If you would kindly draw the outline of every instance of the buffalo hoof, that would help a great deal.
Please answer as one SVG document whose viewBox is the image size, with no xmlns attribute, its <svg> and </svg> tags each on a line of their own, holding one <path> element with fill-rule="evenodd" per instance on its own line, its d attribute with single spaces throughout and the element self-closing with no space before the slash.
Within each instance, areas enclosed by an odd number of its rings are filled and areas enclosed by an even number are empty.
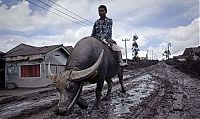
<svg viewBox="0 0 200 119">
<path fill-rule="evenodd" d="M 80 99 L 76 102 L 78 106 L 82 109 L 87 109 L 88 107 L 88 105 L 86 101 L 80 98 L 78 98 Z"/>
<path fill-rule="evenodd" d="M 72 110 L 67 110 L 69 111 L 63 110 L 64 111 L 59 110 L 58 106 L 56 106 L 53 111 L 56 115 L 65 116 L 69 115 L 70 113 L 71 115 Z"/>
<path fill-rule="evenodd" d="M 124 89 L 122 89 L 122 93 L 126 94 L 126 90 Z"/>
<path fill-rule="evenodd" d="M 82 109 L 87 109 L 88 108 L 88 104 L 84 103 L 79 103 L 78 106 Z"/>
<path fill-rule="evenodd" d="M 67 116 L 72 113 L 71 112 L 71 111 L 59 111 L 57 115 L 63 116 Z"/>
<path fill-rule="evenodd" d="M 100 110 L 101 109 L 100 102 L 96 102 L 94 106 L 95 111 L 96 110 Z"/>
<path fill-rule="evenodd" d="M 94 105 L 94 109 L 96 110 L 100 110 L 100 106 L 96 105 Z"/>
<path fill-rule="evenodd" d="M 59 110 L 57 105 L 53 110 L 53 112 L 57 115 L 59 115 Z"/>
<path fill-rule="evenodd" d="M 104 101 L 110 100 L 110 96 L 106 96 L 101 99 Z"/>
</svg>

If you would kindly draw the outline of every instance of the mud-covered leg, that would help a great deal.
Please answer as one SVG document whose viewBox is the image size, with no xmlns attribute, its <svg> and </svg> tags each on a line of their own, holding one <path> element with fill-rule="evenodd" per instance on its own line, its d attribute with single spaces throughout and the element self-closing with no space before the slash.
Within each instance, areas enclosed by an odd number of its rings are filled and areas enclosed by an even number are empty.
<svg viewBox="0 0 200 119">
<path fill-rule="evenodd" d="M 95 108 L 99 109 L 100 107 L 100 102 L 102 94 L 102 90 L 104 81 L 99 82 L 97 83 L 96 94 L 96 101 Z"/>
<path fill-rule="evenodd" d="M 108 86 L 107 90 L 107 94 L 106 95 L 102 100 L 109 100 L 110 98 L 110 96 L 112 88 L 112 83 L 113 83 L 111 79 L 107 79 L 106 81 L 108 85 L 106 86 Z"/>
<path fill-rule="evenodd" d="M 121 87 L 122 93 L 126 93 L 123 82 L 123 69 L 121 69 L 121 70 L 118 74 L 119 81 L 121 85 Z"/>
<path fill-rule="evenodd" d="M 88 107 L 88 105 L 86 101 L 80 97 L 79 97 L 76 103 L 77 103 L 78 106 L 82 109 L 87 109 Z"/>
</svg>

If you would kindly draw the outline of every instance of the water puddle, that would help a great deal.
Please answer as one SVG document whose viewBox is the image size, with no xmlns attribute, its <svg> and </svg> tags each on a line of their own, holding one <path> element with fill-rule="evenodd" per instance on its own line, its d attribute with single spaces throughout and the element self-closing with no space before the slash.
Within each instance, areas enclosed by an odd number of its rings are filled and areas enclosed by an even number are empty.
<svg viewBox="0 0 200 119">
<path fill-rule="evenodd" d="M 125 87 L 129 87 L 128 86 L 132 87 L 128 90 L 127 89 L 127 93 L 123 95 L 119 95 L 115 97 L 112 97 L 110 104 L 115 105 L 114 114 L 115 115 L 118 117 L 122 116 L 126 113 L 130 113 L 129 107 L 138 105 L 141 101 L 142 103 L 143 98 L 147 97 L 151 94 L 150 93 L 154 91 L 156 87 L 155 86 L 156 82 L 151 80 L 153 80 L 153 77 L 149 75 L 145 75 L 140 77 L 139 77 L 135 79 L 134 78 L 132 82 L 131 80 L 131 83 L 125 85 Z M 131 86 L 129 85 L 133 85 Z"/>
<path fill-rule="evenodd" d="M 89 112 L 87 111 L 83 114 L 85 118 L 90 118 L 88 117 L 97 118 L 104 118 L 111 119 L 120 118 L 124 118 L 127 113 L 133 113 L 130 111 L 130 107 L 132 106 L 136 106 L 141 102 L 142 102 L 144 98 L 150 96 L 151 93 L 157 88 L 157 84 L 158 84 L 152 76 L 148 74 L 135 78 L 129 79 L 129 81 L 124 84 L 127 90 L 126 94 L 122 94 L 121 91 L 122 90 L 117 90 L 113 92 L 112 91 L 111 100 L 103 102 L 102 102 L 104 106 L 102 111 L 99 112 L 99 110 L 90 110 Z M 93 85 L 89 85 L 85 86 L 84 90 L 88 89 L 95 88 L 95 85 L 91 84 Z M 127 75 L 125 78 L 129 78 L 131 76 Z M 117 78 L 114 78 L 114 82 L 118 80 Z M 92 101 L 94 101 L 93 99 Z M 92 105 L 91 108 L 92 109 Z"/>
<path fill-rule="evenodd" d="M 88 90 L 96 89 L 96 84 L 88 84 L 84 86 L 83 87 L 83 91 Z M 119 78 L 117 77 L 115 77 L 113 78 L 112 79 L 113 82 L 118 82 L 119 80 Z M 133 76 L 129 75 L 125 75 L 125 76 L 122 77 L 124 78 L 131 78 Z M 104 86 L 107 86 L 106 80 L 104 83 Z"/>
</svg>

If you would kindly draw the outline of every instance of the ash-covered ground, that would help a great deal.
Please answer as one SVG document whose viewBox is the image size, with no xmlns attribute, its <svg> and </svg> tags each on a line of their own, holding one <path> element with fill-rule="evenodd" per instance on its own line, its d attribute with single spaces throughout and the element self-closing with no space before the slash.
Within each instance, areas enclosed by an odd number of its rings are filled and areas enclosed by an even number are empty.
<svg viewBox="0 0 200 119">
<path fill-rule="evenodd" d="M 153 66 L 148 67 L 135 70 L 126 70 L 124 74 L 124 82 L 126 90 L 126 94 L 121 93 L 121 88 L 116 78 L 113 79 L 114 83 L 112 92 L 111 99 L 106 101 L 101 101 L 100 109 L 96 109 L 94 106 L 95 102 L 95 91 L 96 85 L 85 85 L 82 92 L 81 97 L 85 99 L 89 105 L 88 109 L 82 110 L 76 104 L 71 115 L 65 116 L 61 116 L 55 115 L 53 111 L 55 107 L 58 102 L 59 95 L 55 88 L 51 87 L 33 91 L 24 94 L 22 89 L 20 93 L 12 96 L 2 95 L 0 98 L 0 118 L 4 119 L 8 118 L 47 119 L 104 119 L 171 119 L 200 119 L 200 80 L 189 76 L 177 70 L 171 66 L 167 65 L 163 62 L 161 62 Z M 107 93 L 106 82 L 103 91 L 103 96 Z"/>
</svg>

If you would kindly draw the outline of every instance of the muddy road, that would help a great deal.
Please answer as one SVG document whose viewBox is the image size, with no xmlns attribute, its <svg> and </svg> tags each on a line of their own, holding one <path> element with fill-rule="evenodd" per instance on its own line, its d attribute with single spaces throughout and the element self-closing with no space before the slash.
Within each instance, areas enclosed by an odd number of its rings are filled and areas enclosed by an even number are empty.
<svg viewBox="0 0 200 119">
<path fill-rule="evenodd" d="M 55 115 L 53 111 L 58 101 L 59 94 L 57 92 L 54 88 L 36 93 L 20 97 L 20 96 L 12 100 L 8 101 L 0 101 L 0 118 L 4 119 L 8 118 L 47 119 L 103 119 L 146 119 L 200 119 L 200 80 L 191 77 L 187 75 L 182 73 L 170 66 L 162 62 L 161 62 L 156 65 L 149 67 L 136 70 L 126 71 L 124 74 L 124 82 L 126 90 L 126 94 L 121 94 L 121 88 L 118 82 L 118 79 L 114 78 L 114 80 L 112 92 L 111 99 L 106 101 L 101 101 L 101 105 L 99 110 L 95 109 L 94 105 L 95 101 L 95 89 L 96 85 L 85 85 L 81 94 L 82 98 L 84 98 L 89 105 L 88 109 L 84 110 L 80 109 L 76 104 L 71 115 L 65 116 L 59 116 Z M 106 93 L 107 89 L 106 82 L 103 91 L 103 97 Z"/>
</svg>

